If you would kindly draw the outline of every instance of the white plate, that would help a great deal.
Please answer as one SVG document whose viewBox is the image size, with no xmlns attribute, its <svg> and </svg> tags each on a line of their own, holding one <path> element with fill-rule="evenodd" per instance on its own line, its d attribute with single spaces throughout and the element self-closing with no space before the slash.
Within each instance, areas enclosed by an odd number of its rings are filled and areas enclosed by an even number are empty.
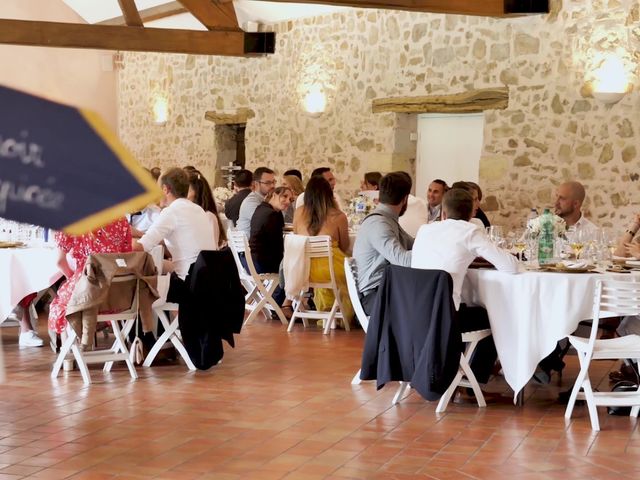
<svg viewBox="0 0 640 480">
<path fill-rule="evenodd" d="M 626 257 L 614 255 L 612 257 L 613 260 L 632 260 L 630 261 L 636 260 L 640 260 L 634 257 Z"/>
<path fill-rule="evenodd" d="M 625 262 L 627 265 L 634 266 L 640 266 L 640 261 L 638 260 L 628 260 Z"/>
</svg>

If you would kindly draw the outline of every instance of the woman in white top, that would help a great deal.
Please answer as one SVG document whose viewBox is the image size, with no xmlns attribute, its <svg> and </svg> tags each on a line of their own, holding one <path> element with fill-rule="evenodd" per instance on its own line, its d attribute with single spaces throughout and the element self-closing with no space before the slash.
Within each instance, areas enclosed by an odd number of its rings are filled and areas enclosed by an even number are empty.
<svg viewBox="0 0 640 480">
<path fill-rule="evenodd" d="M 209 215 L 214 233 L 214 242 L 219 248 L 225 246 L 227 241 L 225 230 L 218 215 L 216 206 L 211 189 L 208 182 L 204 176 L 196 170 L 188 172 L 189 180 L 189 189 L 187 199 L 197 204 Z"/>
</svg>

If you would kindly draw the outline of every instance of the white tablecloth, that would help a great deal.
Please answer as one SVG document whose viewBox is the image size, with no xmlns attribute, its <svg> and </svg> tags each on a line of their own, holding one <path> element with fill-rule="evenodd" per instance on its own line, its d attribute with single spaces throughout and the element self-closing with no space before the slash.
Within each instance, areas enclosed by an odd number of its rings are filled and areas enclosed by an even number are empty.
<svg viewBox="0 0 640 480">
<path fill-rule="evenodd" d="M 59 279 L 62 275 L 57 266 L 57 249 L 40 247 L 37 248 L 0 249 L 0 322 L 4 321 L 21 299 L 28 295 L 48 288 Z"/>
<path fill-rule="evenodd" d="M 517 394 L 531 378 L 539 362 L 553 351 L 558 341 L 575 331 L 580 321 L 592 318 L 593 300 L 596 282 L 603 274 L 573 274 L 528 272 L 512 275 L 493 270 L 469 269 L 462 291 L 462 300 L 468 304 L 484 306 L 487 310 L 496 347 L 506 381 Z"/>
</svg>

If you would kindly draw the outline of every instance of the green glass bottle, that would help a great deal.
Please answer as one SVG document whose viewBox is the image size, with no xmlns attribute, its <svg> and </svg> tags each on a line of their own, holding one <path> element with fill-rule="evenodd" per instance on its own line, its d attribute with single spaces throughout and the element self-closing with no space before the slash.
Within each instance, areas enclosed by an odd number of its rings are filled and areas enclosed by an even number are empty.
<svg viewBox="0 0 640 480">
<path fill-rule="evenodd" d="M 548 208 L 545 208 L 540 220 L 540 230 L 538 240 L 538 261 L 539 265 L 544 265 L 551 262 L 553 260 L 554 246 L 554 218 Z"/>
</svg>

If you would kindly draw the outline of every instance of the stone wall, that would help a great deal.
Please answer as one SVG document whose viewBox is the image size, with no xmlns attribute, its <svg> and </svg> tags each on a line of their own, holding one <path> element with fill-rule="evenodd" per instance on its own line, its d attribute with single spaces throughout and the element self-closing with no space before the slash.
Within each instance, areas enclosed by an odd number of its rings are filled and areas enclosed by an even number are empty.
<svg viewBox="0 0 640 480">
<path fill-rule="evenodd" d="M 520 223 L 529 208 L 552 205 L 555 185 L 567 179 L 578 179 L 588 187 L 587 211 L 599 225 L 620 228 L 639 204 L 637 156 L 640 124 L 638 92 L 632 92 L 616 105 L 606 105 L 589 97 L 588 79 L 603 53 L 618 51 L 631 71 L 636 69 L 632 53 L 637 51 L 640 27 L 638 0 L 557 0 L 550 15 L 504 19 L 375 10 L 362 10 L 278 24 L 276 55 L 251 59 L 139 53 L 125 55 L 125 68 L 120 71 L 120 136 L 145 165 L 195 164 L 212 177 L 216 151 L 214 123 L 204 120 L 205 111 L 234 113 L 238 108 L 251 108 L 256 116 L 247 123 L 246 138 L 248 167 L 266 164 L 281 172 L 293 166 L 306 172 L 325 163 L 336 169 L 341 196 L 352 196 L 364 171 L 412 168 L 416 145 L 408 140 L 416 116 L 390 113 L 371 114 L 371 99 L 380 97 L 443 94 L 504 85 L 509 87 L 509 108 L 486 112 L 480 178 L 485 194 L 485 206 L 494 222 L 511 226 Z M 321 84 L 328 97 L 327 111 L 319 116 L 311 116 L 302 109 L 301 100 L 312 84 Z M 170 121 L 164 126 L 152 125 L 151 104 L 158 93 L 169 97 Z"/>
</svg>

